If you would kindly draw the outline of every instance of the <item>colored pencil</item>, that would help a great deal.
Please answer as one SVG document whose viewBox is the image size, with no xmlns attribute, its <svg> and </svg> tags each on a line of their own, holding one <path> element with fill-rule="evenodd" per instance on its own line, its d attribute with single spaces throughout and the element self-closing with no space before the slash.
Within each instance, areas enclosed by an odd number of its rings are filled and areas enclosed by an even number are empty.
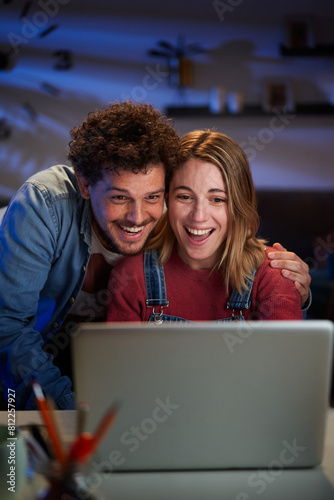
<svg viewBox="0 0 334 500">
<path fill-rule="evenodd" d="M 66 462 L 59 437 L 52 418 L 51 413 L 39 382 L 33 381 L 33 389 L 38 405 L 40 412 L 48 433 L 53 449 L 55 455 L 57 460 L 59 461 L 61 465 L 65 465 Z"/>
<path fill-rule="evenodd" d="M 93 455 L 96 450 L 107 432 L 116 418 L 120 405 L 119 403 L 113 403 L 104 416 L 97 429 L 94 435 L 94 442 L 92 448 L 91 455 Z"/>
</svg>

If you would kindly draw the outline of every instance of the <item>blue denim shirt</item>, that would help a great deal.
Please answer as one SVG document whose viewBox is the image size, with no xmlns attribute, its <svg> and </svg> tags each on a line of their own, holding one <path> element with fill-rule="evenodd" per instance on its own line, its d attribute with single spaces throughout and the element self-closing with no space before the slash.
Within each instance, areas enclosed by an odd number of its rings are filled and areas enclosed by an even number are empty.
<svg viewBox="0 0 334 500">
<path fill-rule="evenodd" d="M 58 165 L 39 173 L 30 178 L 20 189 L 10 203 L 3 219 L 0 231 L 0 375 L 5 394 L 8 388 L 15 390 L 17 408 L 36 409 L 36 403 L 31 391 L 31 380 L 35 375 L 48 396 L 52 397 L 60 409 L 73 409 L 75 405 L 75 398 L 69 377 L 61 376 L 60 370 L 53 364 L 53 357 L 42 350 L 42 346 L 58 330 L 80 289 L 84 279 L 86 267 L 90 256 L 91 236 L 91 213 L 90 202 L 82 198 L 73 169 L 62 165 Z"/>
</svg>

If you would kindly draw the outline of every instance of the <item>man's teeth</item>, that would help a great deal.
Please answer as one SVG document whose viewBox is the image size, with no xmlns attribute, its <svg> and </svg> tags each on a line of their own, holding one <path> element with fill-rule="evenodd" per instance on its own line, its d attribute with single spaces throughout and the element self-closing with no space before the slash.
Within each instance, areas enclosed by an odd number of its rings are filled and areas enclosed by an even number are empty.
<svg viewBox="0 0 334 500">
<path fill-rule="evenodd" d="M 200 230 L 189 228 L 191 227 L 186 227 L 187 231 L 191 234 L 198 235 L 204 235 L 209 233 L 213 230 L 211 229 L 206 229 Z"/>
<path fill-rule="evenodd" d="M 132 227 L 124 226 L 120 225 L 120 226 L 124 231 L 132 233 L 138 233 L 143 230 L 144 226 L 138 227 Z"/>
</svg>

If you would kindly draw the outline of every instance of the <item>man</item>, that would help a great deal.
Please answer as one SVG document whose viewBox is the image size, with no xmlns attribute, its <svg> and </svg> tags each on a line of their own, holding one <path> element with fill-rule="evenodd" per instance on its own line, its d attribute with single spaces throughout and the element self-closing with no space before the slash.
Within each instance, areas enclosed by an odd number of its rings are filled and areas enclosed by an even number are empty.
<svg viewBox="0 0 334 500">
<path fill-rule="evenodd" d="M 30 389 L 33 378 L 37 377 L 47 395 L 53 398 L 59 409 L 75 409 L 75 397 L 71 387 L 71 380 L 62 374 L 54 362 L 66 347 L 66 341 L 73 334 L 77 321 L 102 321 L 108 300 L 107 285 L 112 267 L 122 255 L 134 255 L 141 252 L 163 212 L 165 171 L 172 169 L 179 159 L 179 138 L 167 120 L 150 106 L 126 102 L 117 103 L 88 115 L 82 124 L 72 130 L 72 139 L 68 156 L 74 168 L 58 165 L 35 175 L 24 184 L 12 200 L 4 217 L 0 234 L 0 372 L 5 398 L 9 389 L 15 391 L 17 409 L 34 409 L 37 405 Z M 307 266 L 298 257 L 279 246 L 273 263 L 290 273 L 289 277 L 299 288 L 302 304 L 307 298 L 310 280 Z M 122 286 L 123 281 L 132 277 L 115 276 L 115 286 Z"/>
</svg>

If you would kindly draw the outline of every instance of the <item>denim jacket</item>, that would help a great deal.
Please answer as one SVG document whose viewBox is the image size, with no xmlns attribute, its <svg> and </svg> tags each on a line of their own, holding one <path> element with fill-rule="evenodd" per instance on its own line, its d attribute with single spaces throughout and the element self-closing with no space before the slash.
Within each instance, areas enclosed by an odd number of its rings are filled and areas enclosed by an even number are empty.
<svg viewBox="0 0 334 500">
<path fill-rule="evenodd" d="M 31 392 L 31 380 L 36 377 L 48 396 L 52 397 L 60 409 L 73 409 L 75 405 L 75 398 L 69 378 L 61 375 L 59 370 L 53 363 L 53 357 L 42 350 L 43 344 L 51 338 L 63 321 L 82 285 L 90 253 L 91 239 L 91 213 L 90 202 L 82 198 L 73 169 L 62 165 L 58 165 L 32 176 L 20 189 L 10 203 L 3 219 L 0 231 L 0 375 L 5 395 L 8 389 L 15 390 L 17 409 L 36 409 L 35 399 Z"/>
</svg>

